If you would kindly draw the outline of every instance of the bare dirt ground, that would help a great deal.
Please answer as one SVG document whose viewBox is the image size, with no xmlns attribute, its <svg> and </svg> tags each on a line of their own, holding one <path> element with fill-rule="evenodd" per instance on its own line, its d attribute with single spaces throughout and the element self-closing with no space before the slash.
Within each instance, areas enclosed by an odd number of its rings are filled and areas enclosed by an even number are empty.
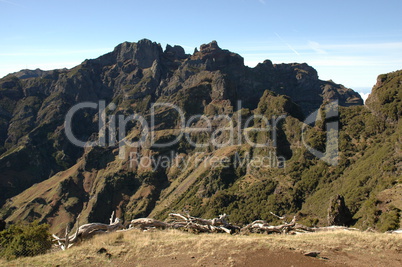
<svg viewBox="0 0 402 267">
<path fill-rule="evenodd" d="M 219 251 L 214 256 L 205 256 L 201 254 L 194 254 L 193 256 L 185 255 L 181 255 L 172 257 L 164 256 L 166 257 L 152 258 L 137 262 L 138 265 L 143 266 L 212 266 L 231 266 L 235 267 L 264 266 L 278 266 L 280 267 L 285 266 L 289 267 L 290 266 L 314 267 L 319 266 L 345 266 L 338 264 L 332 263 L 326 260 L 307 257 L 300 253 L 288 251 L 274 251 L 261 249 L 261 250 L 247 252 L 244 254 L 231 255 L 231 252 Z"/>
<path fill-rule="evenodd" d="M 402 254 L 393 252 L 386 251 L 379 254 L 371 253 L 360 253 L 352 252 L 348 253 L 339 251 L 329 251 L 321 252 L 319 256 L 315 257 L 304 256 L 304 251 L 300 251 L 293 249 L 246 249 L 240 253 L 235 253 L 235 255 L 229 247 L 225 249 L 216 249 L 213 253 L 209 252 L 205 253 L 188 253 L 188 251 L 176 253 L 175 256 L 156 256 L 143 259 L 141 258 L 129 258 L 123 262 L 117 259 L 111 261 L 113 266 L 148 266 L 152 267 L 167 266 L 221 266 L 244 267 L 264 266 L 285 267 L 308 267 L 331 266 L 335 267 L 342 266 L 371 266 L 376 267 L 385 266 L 389 267 L 393 266 L 398 267 L 402 266 Z"/>
</svg>

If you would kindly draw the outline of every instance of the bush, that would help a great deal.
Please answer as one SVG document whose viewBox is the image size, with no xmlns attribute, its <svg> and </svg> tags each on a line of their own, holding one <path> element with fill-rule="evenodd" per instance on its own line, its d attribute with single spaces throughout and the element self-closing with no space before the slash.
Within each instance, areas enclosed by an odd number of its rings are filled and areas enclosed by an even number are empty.
<svg viewBox="0 0 402 267">
<path fill-rule="evenodd" d="M 50 249 L 52 244 L 51 237 L 49 231 L 49 226 L 46 224 L 39 224 L 38 221 L 34 221 L 34 222 L 27 225 L 12 225 L 7 229 L 1 232 L 0 233 L 0 257 L 3 257 L 7 259 L 11 259 L 19 257 L 29 256 L 33 256 L 43 254 Z"/>
<path fill-rule="evenodd" d="M 382 232 L 388 231 L 391 230 L 396 230 L 399 228 L 400 224 L 399 210 L 396 208 L 391 208 L 391 210 L 387 212 L 381 214 L 380 219 L 379 217 L 379 222 L 377 225 L 378 229 Z"/>
</svg>

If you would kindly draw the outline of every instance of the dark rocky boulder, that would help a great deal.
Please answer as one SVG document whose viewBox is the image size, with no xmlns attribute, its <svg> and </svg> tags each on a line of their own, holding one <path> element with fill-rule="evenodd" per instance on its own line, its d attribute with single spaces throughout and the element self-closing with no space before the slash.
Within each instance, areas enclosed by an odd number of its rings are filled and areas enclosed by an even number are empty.
<svg viewBox="0 0 402 267">
<path fill-rule="evenodd" d="M 340 195 L 336 195 L 335 197 L 330 200 L 330 204 L 328 210 L 327 221 L 328 219 L 328 225 L 347 226 L 351 224 L 352 220 L 352 216 L 350 211 L 346 205 L 344 199 L 344 197 Z"/>
</svg>

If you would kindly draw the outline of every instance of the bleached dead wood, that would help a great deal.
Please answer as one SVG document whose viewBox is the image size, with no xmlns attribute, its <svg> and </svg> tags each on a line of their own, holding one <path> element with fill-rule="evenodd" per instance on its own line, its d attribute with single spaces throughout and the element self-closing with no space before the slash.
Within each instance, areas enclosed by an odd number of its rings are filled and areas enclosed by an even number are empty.
<svg viewBox="0 0 402 267">
<path fill-rule="evenodd" d="M 64 243 L 62 239 L 56 239 L 53 241 L 57 241 L 56 247 L 60 247 L 63 251 L 71 247 L 74 244 L 70 244 L 69 242 L 69 238 L 68 238 L 70 231 L 68 226 L 67 224 L 65 231 Z M 55 235 L 52 236 L 55 237 Z"/>
<path fill-rule="evenodd" d="M 150 218 L 138 218 L 140 219 L 136 219 L 132 220 L 129 226 L 129 228 L 132 228 L 137 227 L 143 230 L 151 228 L 155 228 L 164 229 L 171 227 L 172 226 L 168 223 L 167 223 Z"/>
<path fill-rule="evenodd" d="M 270 213 L 277 218 L 285 221 L 280 225 L 271 225 L 265 221 L 259 220 L 253 222 L 241 228 L 231 224 L 227 220 L 228 216 L 225 214 L 213 219 L 206 219 L 194 217 L 188 214 L 172 213 L 168 215 L 171 217 L 170 222 L 163 222 L 149 218 L 144 218 L 136 219 L 131 221 L 130 228 L 136 227 L 144 230 L 152 228 L 159 228 L 163 229 L 167 228 L 180 229 L 197 233 L 227 233 L 231 234 L 236 232 L 249 233 L 266 233 L 291 234 L 334 230 L 349 229 L 345 227 L 333 227 L 313 228 L 297 223 L 296 222 L 296 216 L 294 216 L 290 222 L 285 222 L 286 216 L 279 216 L 273 213 Z"/>
<path fill-rule="evenodd" d="M 218 218 L 210 219 L 206 219 L 194 217 L 188 215 L 186 216 L 181 214 L 175 213 L 170 213 L 169 216 L 174 217 L 176 217 L 186 222 L 197 223 L 197 224 L 206 225 L 218 226 L 223 225 L 228 225 L 227 218 L 228 216 L 225 214 L 221 215 L 220 214 Z"/>
<path fill-rule="evenodd" d="M 57 241 L 58 244 L 56 246 L 60 247 L 63 251 L 70 248 L 75 243 L 69 243 L 71 242 L 69 237 L 70 233 L 69 226 L 67 225 L 65 230 L 65 234 L 64 239 L 62 238 L 60 238 L 55 235 L 53 235 L 53 238 L 56 238 L 52 241 Z M 75 233 L 75 237 L 77 235 L 79 228 L 78 229 L 79 221 L 80 216 L 79 214 L 76 220 L 77 230 L 77 232 Z"/>
<path fill-rule="evenodd" d="M 266 221 L 260 220 L 255 221 L 249 224 L 244 227 L 240 229 L 242 233 L 249 233 L 247 232 L 256 233 L 268 233 L 266 234 L 275 233 L 282 234 L 282 233 L 286 234 L 291 233 L 296 233 L 313 232 L 313 228 L 308 227 L 301 224 L 296 223 L 296 216 L 289 222 L 285 222 L 286 216 L 279 216 L 271 212 L 270 213 L 275 217 L 285 221 L 280 225 L 269 225 Z"/>
<path fill-rule="evenodd" d="M 241 229 L 237 226 L 232 225 L 228 223 L 226 214 L 220 215 L 219 217 L 212 219 L 206 219 L 194 217 L 189 215 L 185 215 L 176 213 L 170 213 L 169 216 L 173 218 L 173 222 L 171 224 L 171 228 L 182 229 L 198 233 L 202 232 L 217 233 L 222 232 L 231 234 Z"/>
<path fill-rule="evenodd" d="M 97 234 L 101 234 L 105 233 L 112 232 L 119 230 L 124 229 L 124 227 L 121 222 L 119 218 L 115 218 L 113 223 L 114 212 L 113 211 L 110 221 L 109 225 L 101 223 L 90 223 L 82 225 L 78 227 L 78 216 L 77 219 L 77 229 L 74 235 L 69 235 L 68 227 L 66 230 L 66 234 L 64 238 L 61 238 L 54 234 L 52 235 L 54 239 L 52 240 L 57 242 L 59 247 L 64 250 L 69 248 L 80 240 L 89 238 Z"/>
<path fill-rule="evenodd" d="M 247 225 L 241 229 L 241 232 L 245 233 L 249 232 L 254 233 L 268 233 L 266 234 L 275 233 L 279 233 L 292 234 L 314 232 L 324 232 L 344 230 L 347 231 L 361 231 L 356 228 L 350 228 L 342 226 L 315 227 L 310 227 L 297 223 L 296 222 L 296 216 L 294 216 L 291 222 L 285 222 L 286 216 L 279 216 L 271 212 L 274 217 L 284 220 L 284 224 L 274 226 L 270 225 L 266 222 L 261 220 L 255 221 L 251 224 Z"/>
<path fill-rule="evenodd" d="M 387 233 L 394 234 L 402 234 L 402 229 L 397 229 L 399 230 L 387 231 Z"/>
<path fill-rule="evenodd" d="M 279 216 L 275 214 L 272 212 L 269 213 L 274 216 L 275 217 L 276 217 L 281 220 L 285 220 L 286 218 L 286 216 Z"/>
<path fill-rule="evenodd" d="M 94 223 L 85 224 L 78 227 L 79 221 L 79 215 L 77 218 L 77 229 L 74 235 L 69 235 L 69 230 L 67 227 L 64 238 L 53 235 L 55 241 L 57 241 L 60 248 L 64 250 L 69 248 L 80 240 L 89 238 L 94 235 L 117 231 L 123 231 L 135 228 L 139 228 L 143 230 L 156 229 L 167 229 L 167 228 L 184 230 L 196 233 L 225 233 L 232 234 L 237 232 L 246 233 L 263 233 L 294 234 L 312 232 L 334 231 L 341 230 L 356 231 L 356 228 L 349 228 L 341 226 L 334 226 L 314 228 L 303 225 L 296 222 L 296 216 L 289 222 L 286 221 L 286 216 L 279 216 L 271 212 L 274 217 L 283 220 L 283 224 L 277 225 L 271 225 L 265 221 L 261 220 L 257 220 L 241 228 L 235 225 L 228 223 L 228 216 L 224 214 L 212 219 L 206 219 L 194 217 L 188 214 L 170 213 L 169 216 L 172 219 L 168 222 L 164 222 L 150 218 L 141 218 L 132 220 L 128 229 L 123 230 L 124 228 L 119 219 L 114 217 L 114 211 L 110 219 L 110 224 Z M 401 230 L 394 231 L 394 233 L 401 233 Z"/>
<path fill-rule="evenodd" d="M 285 233 L 289 232 L 294 229 L 293 228 L 294 224 L 284 224 L 275 226 L 271 225 L 270 226 L 267 222 L 263 222 L 259 221 L 258 222 L 254 222 L 248 225 L 247 225 L 241 229 L 242 232 L 261 233 L 268 233 L 266 234 L 273 233 Z"/>
<path fill-rule="evenodd" d="M 327 232 L 343 230 L 348 231 L 360 231 L 360 229 L 355 228 L 351 228 L 343 226 L 329 226 L 325 227 L 319 227 L 311 228 L 313 232 Z"/>
</svg>

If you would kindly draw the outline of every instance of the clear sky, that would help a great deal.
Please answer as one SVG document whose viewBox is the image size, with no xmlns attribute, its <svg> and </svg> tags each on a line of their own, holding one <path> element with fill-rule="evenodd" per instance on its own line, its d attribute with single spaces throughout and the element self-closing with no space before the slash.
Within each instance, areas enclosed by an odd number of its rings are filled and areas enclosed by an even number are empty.
<svg viewBox="0 0 402 267">
<path fill-rule="evenodd" d="M 71 68 L 88 58 L 95 58 L 112 50 L 115 46 L 124 41 L 136 41 L 147 38 L 162 44 L 181 45 L 190 53 L 202 44 L 216 39 L 221 47 L 236 52 L 245 58 L 246 64 L 252 67 L 266 59 L 270 59 L 275 63 L 306 62 L 318 70 L 319 77 L 324 80 L 330 79 L 363 93 L 368 93 L 375 82 L 378 74 L 402 69 L 402 0 L 369 1 L 355 0 L 344 1 L 312 0 L 295 1 L 291 0 L 206 0 L 202 1 L 180 0 L 132 0 L 98 1 L 72 0 L 0 0 L 0 77 L 24 68 L 35 69 Z"/>
</svg>

